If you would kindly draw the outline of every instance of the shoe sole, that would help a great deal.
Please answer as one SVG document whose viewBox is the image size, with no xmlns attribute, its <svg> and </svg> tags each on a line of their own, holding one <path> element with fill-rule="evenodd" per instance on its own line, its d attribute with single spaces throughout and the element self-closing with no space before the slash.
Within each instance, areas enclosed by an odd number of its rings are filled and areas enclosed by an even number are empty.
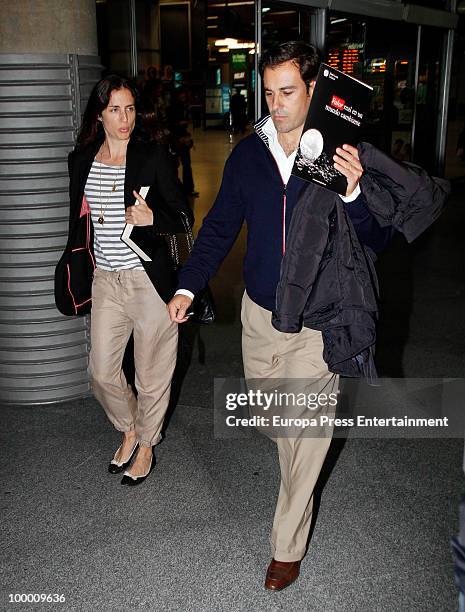
<svg viewBox="0 0 465 612">
<path fill-rule="evenodd" d="M 299 575 L 292 580 L 283 586 L 279 587 L 271 586 L 267 586 L 265 583 L 264 588 L 267 590 L 274 592 L 282 591 L 283 590 L 290 586 L 298 579 Z"/>
</svg>

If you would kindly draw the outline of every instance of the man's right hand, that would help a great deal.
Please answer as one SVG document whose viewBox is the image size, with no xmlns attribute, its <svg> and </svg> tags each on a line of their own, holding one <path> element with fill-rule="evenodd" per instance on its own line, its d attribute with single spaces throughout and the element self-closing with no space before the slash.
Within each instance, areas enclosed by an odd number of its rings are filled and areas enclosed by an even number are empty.
<svg viewBox="0 0 465 612">
<path fill-rule="evenodd" d="M 184 323 L 190 319 L 184 315 L 192 303 L 192 299 L 187 296 L 179 294 L 180 295 L 175 295 L 167 305 L 167 307 L 171 321 L 178 323 Z"/>
</svg>

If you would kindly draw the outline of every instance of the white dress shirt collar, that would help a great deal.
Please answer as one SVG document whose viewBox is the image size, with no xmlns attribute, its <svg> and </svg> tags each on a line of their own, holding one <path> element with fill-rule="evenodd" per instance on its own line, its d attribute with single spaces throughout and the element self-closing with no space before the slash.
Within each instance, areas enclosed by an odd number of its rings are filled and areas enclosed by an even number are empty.
<svg viewBox="0 0 465 612">
<path fill-rule="evenodd" d="M 276 161 L 284 184 L 287 184 L 291 174 L 294 163 L 297 150 L 296 150 L 289 156 L 287 156 L 278 140 L 278 134 L 271 117 L 271 115 L 262 128 L 264 133 L 268 138 L 268 145 L 271 152 Z"/>
</svg>

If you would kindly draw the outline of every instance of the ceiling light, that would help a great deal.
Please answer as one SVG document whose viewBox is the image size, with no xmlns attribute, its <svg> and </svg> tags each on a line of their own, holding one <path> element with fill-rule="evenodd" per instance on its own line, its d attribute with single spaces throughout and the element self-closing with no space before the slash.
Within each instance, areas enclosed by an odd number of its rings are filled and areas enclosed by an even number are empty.
<svg viewBox="0 0 465 612">
<path fill-rule="evenodd" d="M 226 3 L 220 3 L 210 4 L 209 6 L 210 8 L 217 7 L 236 6 L 253 5 L 255 4 L 254 0 L 249 0 L 251 1 L 245 1 L 241 2 L 241 1 L 236 2 L 234 1 Z"/>
<path fill-rule="evenodd" d="M 287 15 L 294 14 L 297 12 L 294 10 L 290 10 L 286 11 L 273 11 L 269 14 L 272 15 Z"/>
<path fill-rule="evenodd" d="M 226 38 L 224 39 L 219 39 L 215 41 L 215 46 L 219 46 L 222 47 L 226 45 L 226 46 L 230 46 L 232 44 L 237 44 L 239 40 L 231 38 Z"/>
<path fill-rule="evenodd" d="M 246 42 L 242 43 L 237 43 L 233 45 L 231 44 L 228 45 L 229 49 L 248 49 L 255 48 L 255 43 L 251 43 Z"/>
</svg>

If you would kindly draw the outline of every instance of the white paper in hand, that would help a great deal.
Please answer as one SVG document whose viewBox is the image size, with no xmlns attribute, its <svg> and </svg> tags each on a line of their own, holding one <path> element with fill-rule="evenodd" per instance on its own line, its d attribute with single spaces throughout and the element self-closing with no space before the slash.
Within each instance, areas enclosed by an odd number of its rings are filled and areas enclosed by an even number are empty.
<svg viewBox="0 0 465 612">
<path fill-rule="evenodd" d="M 131 248 L 139 257 L 145 261 L 152 261 L 151 259 L 139 245 L 131 239 L 131 235 L 134 225 L 132 224 L 126 223 L 125 227 L 121 236 L 121 240 Z M 143 186 L 140 188 L 139 195 L 145 199 L 148 192 L 151 186 Z M 139 201 L 135 199 L 134 205 L 139 205 Z"/>
<path fill-rule="evenodd" d="M 144 199 L 145 199 L 150 188 L 150 186 L 142 186 L 139 192 L 139 195 Z M 139 202 L 136 197 L 134 204 L 135 205 L 139 205 Z"/>
</svg>

